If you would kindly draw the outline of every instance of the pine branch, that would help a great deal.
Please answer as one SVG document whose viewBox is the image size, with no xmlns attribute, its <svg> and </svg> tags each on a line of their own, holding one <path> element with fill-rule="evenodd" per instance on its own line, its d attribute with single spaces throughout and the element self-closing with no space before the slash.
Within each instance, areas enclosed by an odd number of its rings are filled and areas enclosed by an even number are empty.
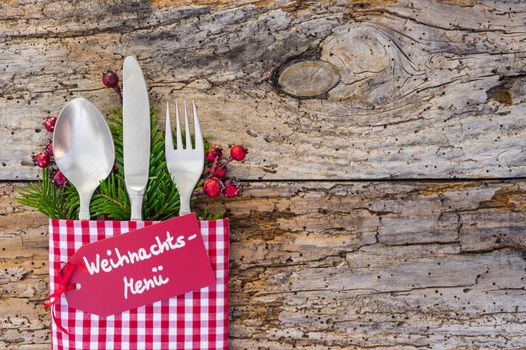
<svg viewBox="0 0 526 350">
<path fill-rule="evenodd" d="M 20 189 L 19 193 L 20 197 L 16 199 L 22 204 L 34 207 L 45 215 L 50 218 L 71 219 L 78 217 L 78 206 L 71 205 L 72 194 L 77 192 L 70 183 L 63 188 L 56 187 L 51 180 L 48 169 L 42 169 L 41 178 L 38 182 L 28 184 Z"/>
</svg>

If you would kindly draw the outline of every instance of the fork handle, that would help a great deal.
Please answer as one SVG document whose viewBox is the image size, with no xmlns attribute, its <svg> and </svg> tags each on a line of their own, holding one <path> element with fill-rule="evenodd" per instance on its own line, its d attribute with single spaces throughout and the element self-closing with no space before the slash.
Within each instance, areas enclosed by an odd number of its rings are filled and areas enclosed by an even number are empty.
<svg viewBox="0 0 526 350">
<path fill-rule="evenodd" d="M 179 212 L 179 216 L 180 216 L 191 213 L 191 212 L 190 208 L 186 209 L 181 208 Z"/>
<path fill-rule="evenodd" d="M 179 216 L 180 216 L 191 213 L 190 205 L 190 201 L 192 192 L 188 193 L 180 192 L 180 205 Z"/>
</svg>

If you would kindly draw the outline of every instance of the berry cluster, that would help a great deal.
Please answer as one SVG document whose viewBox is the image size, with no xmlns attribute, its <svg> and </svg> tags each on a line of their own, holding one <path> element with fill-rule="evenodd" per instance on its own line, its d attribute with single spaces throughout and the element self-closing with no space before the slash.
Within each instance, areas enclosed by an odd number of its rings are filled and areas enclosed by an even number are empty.
<svg viewBox="0 0 526 350">
<path fill-rule="evenodd" d="M 206 158 L 207 166 L 204 171 L 205 180 L 203 186 L 203 191 L 208 197 L 213 198 L 217 197 L 222 193 L 224 197 L 231 198 L 240 194 L 242 190 L 239 179 L 234 177 L 227 177 L 228 171 L 227 165 L 234 160 L 239 161 L 243 161 L 248 151 L 246 148 L 240 145 L 234 145 L 230 147 L 230 157 L 227 159 L 224 158 L 222 148 L 215 146 L 210 149 L 205 156 Z"/>
<path fill-rule="evenodd" d="M 48 142 L 42 150 L 42 151 L 35 155 L 33 157 L 34 164 L 39 166 L 41 168 L 48 168 L 52 171 L 50 171 L 50 175 L 53 182 L 56 186 L 61 187 L 65 186 L 67 184 L 68 180 L 56 166 L 53 156 L 53 147 L 51 139 L 49 139 Z M 48 132 L 53 133 L 57 117 L 53 116 L 49 116 L 44 119 L 43 124 L 44 127 Z"/>
</svg>

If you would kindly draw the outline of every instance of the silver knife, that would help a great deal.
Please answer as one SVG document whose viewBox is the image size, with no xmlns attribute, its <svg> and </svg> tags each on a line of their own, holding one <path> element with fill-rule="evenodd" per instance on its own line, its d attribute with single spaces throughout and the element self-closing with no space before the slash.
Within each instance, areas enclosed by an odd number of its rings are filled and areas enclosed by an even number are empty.
<svg viewBox="0 0 526 350">
<path fill-rule="evenodd" d="M 136 59 L 131 56 L 127 56 L 124 61 L 123 72 L 123 157 L 125 182 L 131 205 L 131 220 L 142 220 L 142 202 L 148 179 L 149 173 L 150 143 L 150 111 L 149 100 L 146 86 L 142 71 Z"/>
</svg>

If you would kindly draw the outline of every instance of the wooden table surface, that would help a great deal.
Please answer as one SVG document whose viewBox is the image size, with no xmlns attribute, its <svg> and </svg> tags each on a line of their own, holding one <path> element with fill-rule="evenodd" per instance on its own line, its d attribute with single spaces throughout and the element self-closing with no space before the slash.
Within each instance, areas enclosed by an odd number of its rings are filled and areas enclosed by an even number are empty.
<svg viewBox="0 0 526 350">
<path fill-rule="evenodd" d="M 78 95 L 90 98 L 106 113 L 118 104 L 115 94 L 101 86 L 100 74 L 109 67 L 120 71 L 124 55 L 137 55 L 145 72 L 153 104 L 164 114 L 163 101 L 183 97 L 195 99 L 199 106 L 202 127 L 216 144 L 245 143 L 250 149 L 248 161 L 234 172 L 245 181 L 245 195 L 234 200 L 213 202 L 212 207 L 227 209 L 232 220 L 229 335 L 230 349 L 509 349 L 526 347 L 526 83 L 526 3 L 522 1 L 450 0 L 433 1 L 395 0 L 355 1 L 248 0 L 228 1 L 11 1 L 0 2 L 0 336 L 0 349 L 48 349 L 50 313 L 40 305 L 48 290 L 47 220 L 40 214 L 15 202 L 16 188 L 37 177 L 30 156 L 48 137 L 41 126 L 43 116 L 58 113 L 64 102 Z"/>
</svg>

